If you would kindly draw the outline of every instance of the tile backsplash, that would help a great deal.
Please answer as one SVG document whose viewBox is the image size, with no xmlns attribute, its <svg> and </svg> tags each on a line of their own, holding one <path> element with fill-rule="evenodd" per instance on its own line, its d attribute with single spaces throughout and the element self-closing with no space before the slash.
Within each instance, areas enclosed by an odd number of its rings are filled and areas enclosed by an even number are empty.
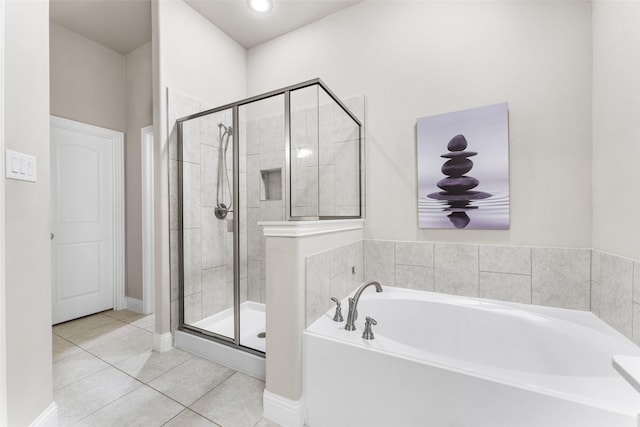
<svg viewBox="0 0 640 427">
<path fill-rule="evenodd" d="M 307 326 L 331 307 L 330 295 L 342 299 L 364 280 L 377 280 L 383 285 L 523 303 L 590 311 L 640 346 L 640 262 L 590 249 L 554 248 L 477 244 L 441 243 L 416 241 L 364 240 L 345 247 L 337 248 L 307 258 Z M 351 265 L 360 252 L 362 259 L 361 277 L 350 275 Z M 349 265 L 331 266 L 332 259 L 344 260 Z M 346 289 L 342 285 L 345 272 L 350 280 Z M 353 249 L 350 257 L 345 256 L 348 247 Z M 336 287 L 336 280 L 342 284 Z"/>
</svg>

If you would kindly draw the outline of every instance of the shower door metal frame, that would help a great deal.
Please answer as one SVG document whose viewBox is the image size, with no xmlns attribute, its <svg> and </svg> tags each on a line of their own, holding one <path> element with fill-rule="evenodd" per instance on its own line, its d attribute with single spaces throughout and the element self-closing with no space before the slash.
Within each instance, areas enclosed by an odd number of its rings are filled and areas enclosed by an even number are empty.
<svg viewBox="0 0 640 427">
<path fill-rule="evenodd" d="M 179 269 L 179 322 L 178 329 L 185 332 L 214 339 L 218 342 L 252 354 L 264 357 L 265 353 L 242 345 L 240 339 L 240 258 L 239 179 L 240 175 L 239 166 L 239 107 L 284 94 L 284 141 L 285 163 L 285 190 L 284 195 L 285 221 L 300 221 L 350 219 L 358 219 L 363 217 L 363 183 L 364 179 L 363 168 L 363 155 L 362 124 L 358 119 L 320 79 L 317 78 L 296 84 L 183 117 L 176 120 L 177 129 L 178 197 L 178 222 L 179 226 L 178 239 Z M 233 150 L 233 218 L 234 305 L 234 338 L 228 337 L 184 323 L 184 259 L 183 218 L 183 126 L 184 122 L 231 109 L 234 132 L 232 134 Z M 351 216 L 291 216 L 291 131 L 290 92 L 315 85 L 320 86 L 342 109 L 358 125 L 359 133 L 358 155 L 359 199 L 359 215 Z"/>
<path fill-rule="evenodd" d="M 238 109 L 237 105 L 217 108 L 185 117 L 177 120 L 178 184 L 178 220 L 179 228 L 178 239 L 179 269 L 179 330 L 201 336 L 206 336 L 226 345 L 260 356 L 264 357 L 264 352 L 243 346 L 240 342 L 240 223 L 238 219 L 239 211 L 239 156 Z M 184 323 L 184 270 L 183 205 L 183 123 L 186 121 L 229 109 L 232 109 L 232 126 L 236 131 L 232 132 L 233 166 L 233 199 L 232 203 L 234 207 L 231 211 L 233 215 L 233 261 L 234 281 L 233 285 L 234 293 L 234 337 L 229 337 Z"/>
</svg>

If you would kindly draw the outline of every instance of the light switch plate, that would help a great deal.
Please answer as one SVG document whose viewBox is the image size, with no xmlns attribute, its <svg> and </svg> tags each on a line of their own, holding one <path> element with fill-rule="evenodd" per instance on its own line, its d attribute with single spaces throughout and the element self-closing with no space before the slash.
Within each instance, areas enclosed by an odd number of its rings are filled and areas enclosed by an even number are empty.
<svg viewBox="0 0 640 427">
<path fill-rule="evenodd" d="M 12 179 L 33 182 L 37 182 L 37 164 L 36 157 L 22 153 L 7 149 L 6 152 L 6 179 Z"/>
</svg>

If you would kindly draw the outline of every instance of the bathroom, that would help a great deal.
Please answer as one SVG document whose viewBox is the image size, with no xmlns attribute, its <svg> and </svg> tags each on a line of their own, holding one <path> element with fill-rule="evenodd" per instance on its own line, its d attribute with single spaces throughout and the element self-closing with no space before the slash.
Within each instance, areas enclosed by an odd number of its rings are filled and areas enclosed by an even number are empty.
<svg viewBox="0 0 640 427">
<path fill-rule="evenodd" d="M 632 291 L 640 282 L 639 225 L 626 218 L 640 206 L 640 197 L 633 188 L 639 174 L 631 163 L 638 151 L 634 113 L 639 102 L 637 72 L 637 4 L 621 2 L 388 2 L 366 1 L 250 49 L 241 48 L 182 1 L 153 3 L 155 80 L 154 87 L 154 130 L 159 141 L 167 141 L 167 88 L 203 100 L 204 110 L 319 77 L 341 98 L 365 97 L 365 219 L 361 237 L 350 238 L 344 245 L 362 240 L 362 280 L 377 280 L 387 286 L 407 284 L 422 286 L 415 278 L 426 276 L 425 285 L 443 293 L 454 274 L 464 276 L 464 294 L 592 311 L 637 344 L 640 340 L 638 293 Z M 509 231 L 420 229 L 417 224 L 415 120 L 419 117 L 508 101 L 511 213 Z M 156 305 L 158 349 L 171 331 L 169 237 L 169 211 L 158 210 L 156 220 Z M 168 207 L 168 152 L 158 147 L 156 201 Z M 7 307 L 28 296 L 16 285 L 24 273 L 7 272 Z M 417 263 L 402 258 L 405 242 L 415 242 L 422 252 L 432 251 L 432 261 Z M 39 242 L 30 226 L 48 221 L 47 211 L 19 229 Z M 466 268 L 451 272 L 446 263 L 462 259 Z M 7 223 L 18 214 L 8 201 L 4 208 Z M 506 253 L 511 269 L 500 268 L 495 261 Z M 6 248 L 18 239 L 7 227 Z M 35 391 L 39 401 L 51 400 L 49 392 Z M 40 200 L 42 193 L 28 193 L 25 200 Z M 14 336 L 7 324 L 8 353 Z M 33 325 L 34 336 L 42 336 L 42 325 Z M 9 382 L 9 395 L 23 388 Z M 283 396 L 295 402 L 302 395 L 293 393 Z M 41 307 L 28 308 L 39 319 Z M 33 371 L 46 378 L 47 367 Z M 36 417 L 49 403 L 32 410 Z M 42 257 L 47 256 L 48 242 L 43 242 Z M 30 363 L 44 366 L 48 361 L 37 359 Z M 6 200 L 14 193 L 7 183 Z M 7 252 L 7 265 L 16 260 Z M 7 309 L 6 315 L 23 317 Z M 17 370 L 34 370 L 28 365 Z M 13 361 L 20 353 L 10 353 Z"/>
</svg>

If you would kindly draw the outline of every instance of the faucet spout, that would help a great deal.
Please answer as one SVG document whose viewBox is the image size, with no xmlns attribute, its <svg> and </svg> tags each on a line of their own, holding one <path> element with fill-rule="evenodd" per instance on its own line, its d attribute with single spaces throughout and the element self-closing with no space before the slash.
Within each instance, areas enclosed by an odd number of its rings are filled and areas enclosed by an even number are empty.
<svg viewBox="0 0 640 427">
<path fill-rule="evenodd" d="M 345 326 L 346 330 L 352 331 L 356 329 L 355 322 L 357 316 L 357 305 L 361 295 L 365 289 L 372 285 L 378 293 L 383 291 L 382 286 L 376 281 L 369 281 L 363 283 L 358 289 L 354 295 L 354 297 L 349 299 L 349 309 L 347 319 Z"/>
</svg>

